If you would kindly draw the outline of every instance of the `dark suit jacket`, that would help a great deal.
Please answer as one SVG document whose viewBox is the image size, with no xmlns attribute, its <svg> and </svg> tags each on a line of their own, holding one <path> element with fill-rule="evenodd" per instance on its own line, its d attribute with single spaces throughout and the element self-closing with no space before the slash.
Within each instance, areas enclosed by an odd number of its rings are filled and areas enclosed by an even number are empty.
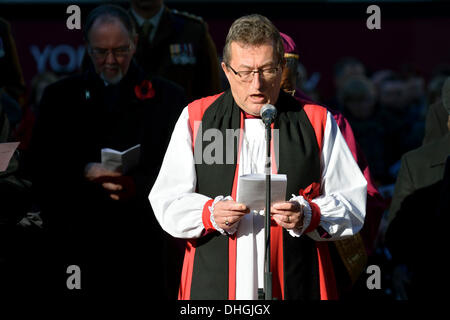
<svg viewBox="0 0 450 320">
<path fill-rule="evenodd" d="M 441 181 L 444 173 L 446 159 L 450 153 L 450 133 L 448 133 L 441 138 L 437 140 L 405 154 L 402 158 L 401 168 L 398 175 L 393 198 L 389 212 L 389 221 L 392 221 L 401 209 L 401 207 L 405 199 L 416 192 L 430 187 Z"/>
<path fill-rule="evenodd" d="M 426 117 L 425 134 L 424 140 L 423 141 L 423 145 L 436 140 L 440 138 L 445 135 L 448 131 L 447 123 L 448 117 L 448 113 L 445 109 L 442 100 L 440 100 L 435 103 L 429 106 Z"/>
<path fill-rule="evenodd" d="M 386 234 L 386 244 L 392 254 L 395 264 L 405 264 L 412 273 L 413 278 L 409 294 L 411 298 L 435 298 L 442 281 L 446 278 L 440 260 L 443 252 L 447 250 L 446 244 L 447 240 L 448 212 L 443 212 L 445 204 L 448 208 L 448 200 L 449 194 L 443 195 L 444 190 L 448 190 L 448 181 L 443 183 L 444 172 L 447 158 L 450 154 L 450 131 L 444 137 L 407 153 L 403 157 L 389 214 L 390 222 Z"/>
<path fill-rule="evenodd" d="M 91 70 L 81 75 L 69 77 L 47 87 L 43 96 L 31 144 L 34 189 L 41 206 L 42 216 L 49 235 L 49 276 L 54 286 L 52 292 L 62 291 L 67 293 L 65 269 L 72 264 L 79 265 L 83 273 L 83 289 L 80 294 L 141 294 L 146 297 L 155 291 L 144 289 L 151 286 L 158 292 L 158 278 L 154 276 L 162 269 L 158 251 L 161 247 L 161 230 L 152 213 L 148 199 L 148 195 L 157 174 L 174 125 L 185 103 L 183 91 L 180 87 L 164 79 L 155 77 L 151 79 L 154 95 L 145 99 L 137 93 L 147 77 L 133 62 L 128 72 L 118 85 L 105 87 L 104 82 Z M 113 201 L 99 184 L 88 182 L 84 179 L 84 167 L 91 162 L 101 162 L 101 148 L 111 148 L 122 151 L 137 144 L 141 144 L 141 155 L 138 167 L 129 173 L 136 190 L 136 196 L 127 201 Z"/>
<path fill-rule="evenodd" d="M 450 196 L 449 198 L 450 192 L 450 155 L 447 159 L 445 169 L 444 176 L 442 182 L 442 186 L 440 196 L 438 202 L 438 208 L 436 214 L 438 219 L 440 219 L 444 220 L 448 222 L 448 215 L 450 212 Z"/>
<path fill-rule="evenodd" d="M 136 60 L 147 73 L 161 76 L 173 81 L 182 86 L 186 91 L 186 96 L 189 102 L 196 99 L 215 94 L 220 92 L 219 65 L 216 48 L 209 33 L 205 22 L 201 18 L 165 7 L 159 25 L 152 43 L 145 39 L 140 32 L 136 55 Z M 129 14 L 134 18 L 133 14 Z"/>
</svg>

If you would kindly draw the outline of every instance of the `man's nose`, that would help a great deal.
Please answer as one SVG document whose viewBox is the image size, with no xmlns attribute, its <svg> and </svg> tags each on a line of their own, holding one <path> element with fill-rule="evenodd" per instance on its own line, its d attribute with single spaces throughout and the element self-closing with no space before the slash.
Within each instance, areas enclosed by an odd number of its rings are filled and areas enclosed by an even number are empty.
<svg viewBox="0 0 450 320">
<path fill-rule="evenodd" d="M 257 89 L 261 89 L 263 86 L 263 81 L 261 77 L 261 73 L 259 72 L 254 72 L 252 82 L 251 82 L 253 87 Z"/>
<path fill-rule="evenodd" d="M 108 51 L 106 54 L 105 62 L 108 64 L 114 64 L 116 63 L 116 59 L 114 53 L 112 51 Z"/>
</svg>

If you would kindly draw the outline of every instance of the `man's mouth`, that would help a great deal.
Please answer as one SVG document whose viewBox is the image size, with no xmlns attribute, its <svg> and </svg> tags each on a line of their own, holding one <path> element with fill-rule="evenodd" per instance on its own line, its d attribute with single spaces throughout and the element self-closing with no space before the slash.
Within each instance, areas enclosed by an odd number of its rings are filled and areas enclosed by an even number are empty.
<svg viewBox="0 0 450 320">
<path fill-rule="evenodd" d="M 255 103 L 259 103 L 264 102 L 266 98 L 265 99 L 265 95 L 261 94 L 252 94 L 248 97 L 250 97 L 250 101 L 254 102 Z"/>
<path fill-rule="evenodd" d="M 103 69 L 107 72 L 117 72 L 118 70 L 118 68 L 114 67 L 106 67 Z"/>
</svg>

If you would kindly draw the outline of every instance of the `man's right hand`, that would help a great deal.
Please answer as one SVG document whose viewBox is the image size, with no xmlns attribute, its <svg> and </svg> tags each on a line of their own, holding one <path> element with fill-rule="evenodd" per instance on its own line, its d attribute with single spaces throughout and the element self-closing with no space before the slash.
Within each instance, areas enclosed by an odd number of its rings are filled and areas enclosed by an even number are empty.
<svg viewBox="0 0 450 320">
<path fill-rule="evenodd" d="M 250 212 L 249 208 L 245 204 L 241 203 L 237 203 L 236 201 L 232 200 L 223 200 L 218 202 L 214 205 L 214 209 L 213 214 L 214 220 L 219 227 L 226 231 L 230 230 L 234 224 L 244 217 L 244 215 Z"/>
<path fill-rule="evenodd" d="M 105 177 L 117 177 L 122 175 L 121 173 L 113 171 L 106 169 L 101 163 L 97 163 L 91 162 L 93 163 L 88 163 L 85 168 L 85 177 L 88 181 L 95 182 L 100 178 Z"/>
<path fill-rule="evenodd" d="M 104 167 L 101 163 L 88 163 L 85 168 L 84 176 L 88 181 L 99 184 L 108 192 L 111 199 L 115 200 L 119 200 L 121 198 L 115 193 L 123 191 L 124 188 L 122 184 L 117 183 L 117 178 L 122 176 L 122 174 L 118 172 L 109 170 Z"/>
</svg>

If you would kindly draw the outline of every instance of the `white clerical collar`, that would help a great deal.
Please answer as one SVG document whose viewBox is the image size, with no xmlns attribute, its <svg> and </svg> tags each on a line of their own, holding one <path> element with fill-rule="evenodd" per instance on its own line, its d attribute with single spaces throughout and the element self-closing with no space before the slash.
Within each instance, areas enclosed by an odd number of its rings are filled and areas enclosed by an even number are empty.
<svg viewBox="0 0 450 320">
<path fill-rule="evenodd" d="M 131 11 L 134 16 L 139 27 L 147 20 L 150 22 L 153 27 L 151 32 L 149 36 L 151 41 L 152 41 L 156 33 L 157 26 L 158 26 L 165 7 L 164 5 L 160 8 L 159 12 L 149 19 L 145 19 L 138 14 L 132 7 Z"/>
</svg>

